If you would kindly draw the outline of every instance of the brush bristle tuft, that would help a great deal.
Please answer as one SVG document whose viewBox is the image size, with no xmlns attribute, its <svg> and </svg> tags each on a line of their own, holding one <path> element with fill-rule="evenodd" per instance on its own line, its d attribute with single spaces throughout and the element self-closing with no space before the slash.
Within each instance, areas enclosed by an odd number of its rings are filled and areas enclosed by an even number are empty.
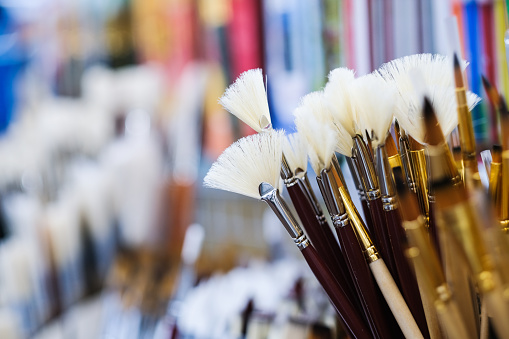
<svg viewBox="0 0 509 339">
<path fill-rule="evenodd" d="M 223 152 L 212 166 L 204 179 L 204 186 L 236 193 L 250 197 L 260 199 L 258 187 L 263 182 L 267 182 L 277 189 L 280 185 L 280 173 L 282 154 L 282 146 L 285 132 L 281 131 L 272 130 L 267 132 L 253 135 L 240 139 L 234 143 Z"/>
<path fill-rule="evenodd" d="M 357 78 L 352 84 L 351 89 L 351 95 L 352 105 L 357 115 L 356 123 L 359 130 L 367 130 L 369 135 L 373 136 L 372 141 L 372 145 L 374 148 L 385 142 L 385 138 L 392 123 L 396 96 L 396 89 L 392 83 L 384 81 L 378 74 L 374 73 Z"/>
<path fill-rule="evenodd" d="M 300 106 L 294 111 L 295 121 L 299 134 L 307 141 L 308 147 L 308 153 L 311 165 L 317 176 L 323 168 L 328 168 L 335 150 L 338 144 L 338 135 L 329 119 L 325 119 L 330 116 L 328 104 L 324 101 L 322 92 L 316 92 L 307 95 L 303 99 Z"/>
<path fill-rule="evenodd" d="M 425 88 L 445 137 L 449 135 L 457 125 L 457 105 L 455 94 L 454 80 L 452 66 L 452 60 L 446 56 L 427 54 L 417 54 L 393 60 L 381 66 L 377 71 L 387 82 L 394 84 L 398 92 L 394 114 L 401 127 L 416 140 L 420 143 L 424 143 L 425 136 L 423 114 L 422 116 L 423 102 L 422 93 L 417 93 L 411 77 L 412 72 L 418 71 L 422 76 Z M 472 92 L 467 92 L 467 98 L 469 109 L 473 109 L 479 102 L 480 98 Z M 463 70 L 467 67 L 468 63 L 462 60 L 461 65 Z"/>
<path fill-rule="evenodd" d="M 298 132 L 287 135 L 283 145 L 283 150 L 284 154 L 293 173 L 295 173 L 299 168 L 305 172 L 307 168 L 307 160 L 308 156 L 307 151 L 307 146 L 306 142 L 302 136 Z"/>
<path fill-rule="evenodd" d="M 329 79 L 324 89 L 324 95 L 325 99 L 329 104 L 332 109 L 334 123 L 343 126 L 350 135 L 352 137 L 359 132 L 356 128 L 355 122 L 356 118 L 352 105 L 350 95 L 350 88 L 355 79 L 354 71 L 347 68 L 337 68 L 330 72 L 328 78 Z"/>
<path fill-rule="evenodd" d="M 219 100 L 220 104 L 227 110 L 259 133 L 266 126 L 262 126 L 262 118 L 264 115 L 270 125 L 271 121 L 266 92 L 264 84 L 262 69 L 251 69 L 241 74 L 233 84 L 228 87 L 223 95 Z"/>
</svg>

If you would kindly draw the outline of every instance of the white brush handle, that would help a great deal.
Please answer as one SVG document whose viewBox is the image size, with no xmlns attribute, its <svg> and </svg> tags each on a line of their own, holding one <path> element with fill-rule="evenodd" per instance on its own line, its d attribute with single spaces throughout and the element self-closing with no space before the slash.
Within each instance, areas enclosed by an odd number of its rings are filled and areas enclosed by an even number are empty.
<svg viewBox="0 0 509 339">
<path fill-rule="evenodd" d="M 423 338 L 423 337 L 409 309 L 382 258 L 375 261 L 369 264 L 370 268 L 381 291 L 394 316 L 405 337 L 409 339 Z"/>
</svg>

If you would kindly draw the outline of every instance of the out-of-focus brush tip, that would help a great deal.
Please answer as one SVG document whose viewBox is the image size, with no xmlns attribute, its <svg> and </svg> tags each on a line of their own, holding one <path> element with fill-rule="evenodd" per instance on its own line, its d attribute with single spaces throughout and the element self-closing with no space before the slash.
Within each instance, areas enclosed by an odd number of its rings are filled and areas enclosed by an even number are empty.
<svg viewBox="0 0 509 339">
<path fill-rule="evenodd" d="M 407 193 L 407 189 L 405 184 L 405 180 L 403 175 L 402 168 L 399 166 L 393 168 L 393 174 L 395 182 L 398 195 L 402 196 Z"/>
<path fill-rule="evenodd" d="M 459 59 L 456 53 L 454 53 L 454 75 L 456 87 L 464 87 L 463 76 L 460 64 Z"/>
<path fill-rule="evenodd" d="M 460 68 L 460 64 L 459 59 L 456 52 L 455 52 L 453 57 L 454 67 L 455 69 Z"/>
<path fill-rule="evenodd" d="M 431 102 L 426 96 L 424 99 L 423 115 L 425 123 L 425 128 L 426 132 L 425 137 L 425 142 L 431 145 L 438 145 L 445 141 L 443 135 Z"/>
<path fill-rule="evenodd" d="M 492 162 L 499 163 L 501 163 L 502 159 L 502 153 L 503 149 L 501 145 L 495 144 L 492 147 Z"/>
<path fill-rule="evenodd" d="M 494 107 L 499 107 L 500 103 L 500 98 L 499 94 L 497 90 L 494 86 L 492 86 L 488 79 L 483 75 L 482 76 L 482 82 L 489 99 L 489 100 Z"/>
</svg>

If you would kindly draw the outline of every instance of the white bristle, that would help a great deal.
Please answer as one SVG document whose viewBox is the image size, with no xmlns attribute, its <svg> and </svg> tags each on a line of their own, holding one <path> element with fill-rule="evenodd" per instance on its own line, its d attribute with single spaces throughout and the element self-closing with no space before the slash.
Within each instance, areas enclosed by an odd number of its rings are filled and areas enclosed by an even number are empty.
<svg viewBox="0 0 509 339">
<path fill-rule="evenodd" d="M 280 173 L 284 132 L 272 130 L 265 133 L 253 135 L 240 139 L 225 150 L 211 167 L 204 180 L 204 186 L 236 193 L 250 197 L 260 199 L 258 187 L 262 182 L 266 182 L 277 188 L 280 186 Z"/>
<path fill-rule="evenodd" d="M 323 92 L 315 92 L 308 95 L 303 98 L 300 106 L 294 112 L 296 126 L 298 131 L 307 142 L 308 146 L 308 152 L 311 165 L 316 175 L 318 175 L 322 169 L 329 167 L 330 162 L 338 143 L 338 135 L 331 125 L 330 120 L 326 119 L 330 114 L 327 102 L 323 101 Z"/>
<path fill-rule="evenodd" d="M 351 101 L 357 117 L 356 124 L 361 131 L 367 130 L 369 134 L 373 133 L 372 146 L 376 147 L 380 144 L 384 144 L 385 138 L 392 123 L 396 96 L 396 90 L 392 83 L 384 81 L 378 74 L 369 74 L 356 79 L 352 84 L 351 89 Z"/>
<path fill-rule="evenodd" d="M 418 142 L 423 144 L 425 139 L 424 118 L 422 112 L 424 99 L 417 93 L 409 93 L 405 97 L 397 101 L 394 114 L 400 126 Z M 428 96 L 433 107 L 444 136 L 447 137 L 456 127 L 458 123 L 457 108 L 457 104 L 454 87 L 431 86 L 427 88 Z M 478 96 L 471 92 L 467 92 L 467 101 L 470 111 L 482 100 Z"/>
<path fill-rule="evenodd" d="M 327 102 L 331 105 L 334 121 L 334 122 L 342 125 L 352 137 L 357 131 L 355 127 L 355 113 L 352 108 L 350 97 L 350 87 L 355 78 L 354 71 L 347 68 L 337 68 L 330 72 L 328 77 L 329 79 L 324 89 L 324 95 Z"/>
<path fill-rule="evenodd" d="M 400 92 L 403 96 L 409 88 L 412 88 L 411 84 L 411 80 L 408 75 L 412 69 L 419 69 L 422 73 L 427 85 L 450 86 L 454 86 L 453 69 L 453 61 L 448 57 L 440 55 L 426 54 L 416 54 L 396 59 L 382 65 L 377 71 L 386 81 L 394 81 Z M 462 71 L 466 68 L 468 64 L 465 60 L 461 62 Z"/>
<path fill-rule="evenodd" d="M 420 143 L 424 143 L 424 122 L 422 114 L 423 101 L 422 92 L 425 91 L 428 95 L 442 129 L 444 136 L 448 136 L 457 125 L 457 117 L 453 70 L 453 63 L 451 59 L 445 56 L 428 54 L 417 54 L 393 60 L 381 66 L 377 71 L 386 81 L 395 85 L 399 94 L 396 100 L 394 114 L 400 125 L 404 130 Z M 469 109 L 473 109 L 479 102 L 480 98 L 471 92 L 467 92 L 467 98 Z M 463 70 L 467 67 L 468 63 L 462 60 L 461 65 Z M 416 89 L 416 72 L 420 82 Z"/>
<path fill-rule="evenodd" d="M 264 84 L 262 70 L 260 69 L 251 69 L 241 74 L 233 84 L 228 87 L 219 101 L 224 108 L 259 133 L 265 126 L 261 126 L 261 119 L 264 115 L 269 124 L 271 121 L 266 92 Z"/>
<path fill-rule="evenodd" d="M 291 170 L 295 173 L 297 169 L 301 168 L 299 169 L 306 171 L 307 167 L 307 156 L 308 158 L 307 150 L 307 146 L 306 142 L 298 132 L 287 135 L 284 142 L 283 147 L 283 151 Z"/>
<path fill-rule="evenodd" d="M 321 124 L 326 124 L 330 128 L 336 132 L 337 138 L 336 150 L 342 154 L 350 157 L 353 144 L 352 136 L 347 130 L 335 117 L 334 111 L 328 100 L 325 99 L 325 95 L 323 91 L 316 91 L 318 92 L 313 92 L 303 97 L 299 106 L 294 111 L 295 122 L 297 126 L 305 124 L 310 120 L 318 121 Z"/>
</svg>

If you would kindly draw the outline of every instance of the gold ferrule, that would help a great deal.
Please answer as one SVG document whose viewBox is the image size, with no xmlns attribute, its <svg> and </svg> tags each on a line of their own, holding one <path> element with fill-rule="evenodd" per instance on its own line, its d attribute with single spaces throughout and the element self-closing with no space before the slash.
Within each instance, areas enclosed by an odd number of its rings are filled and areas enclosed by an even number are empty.
<svg viewBox="0 0 509 339">
<path fill-rule="evenodd" d="M 475 159 L 476 145 L 471 113 L 466 102 L 465 92 L 463 87 L 462 95 L 457 89 L 456 91 L 458 103 L 457 111 L 458 115 L 460 142 L 462 153 L 463 160 Z"/>
<path fill-rule="evenodd" d="M 509 150 L 507 150 L 502 153 L 502 171 L 500 199 L 500 220 L 503 221 L 509 220 Z"/>
<path fill-rule="evenodd" d="M 399 152 L 400 150 L 400 159 L 402 163 L 407 183 L 409 188 L 412 192 L 417 193 L 417 189 L 416 174 L 414 171 L 414 167 L 412 163 L 412 160 L 410 156 L 410 147 L 409 143 L 408 136 L 402 135 L 399 141 L 400 147 Z"/>
<path fill-rule="evenodd" d="M 492 277 L 489 273 L 493 270 L 494 267 L 492 258 L 488 253 L 483 242 L 483 238 L 477 225 L 478 219 L 475 213 L 475 208 L 465 201 L 454 205 L 445 209 L 437 209 L 437 221 L 440 227 L 450 229 L 455 240 L 460 244 L 473 272 L 482 291 L 487 292 L 494 283 Z"/>
<path fill-rule="evenodd" d="M 398 154 L 388 157 L 389 163 L 391 167 L 392 168 L 399 167 L 403 167 L 400 155 Z"/>
<path fill-rule="evenodd" d="M 501 168 L 502 170 L 502 164 L 497 162 L 492 162 L 491 165 L 489 179 L 489 193 L 492 200 L 495 204 L 497 206 L 499 205 L 498 198 L 498 192 L 500 192 L 501 177 L 502 173 Z M 498 209 L 497 207 L 497 214 L 500 215 Z"/>
<path fill-rule="evenodd" d="M 347 191 L 346 187 L 339 187 L 339 191 L 353 228 L 366 259 L 370 263 L 371 263 L 381 258 L 369 235 L 364 224 Z"/>
<path fill-rule="evenodd" d="M 415 151 L 410 151 L 411 164 L 414 168 L 415 177 L 417 190 L 418 199 L 421 211 L 424 216 L 429 216 L 429 212 L 428 189 L 428 179 L 426 159 L 425 150 L 417 150 Z"/>
<path fill-rule="evenodd" d="M 402 225 L 406 233 L 409 245 L 418 249 L 421 256 L 420 260 L 426 275 L 426 278 L 432 286 L 433 289 L 437 289 L 446 282 L 444 274 L 437 254 L 429 239 L 429 236 L 425 228 L 425 219 L 421 214 L 417 219 L 410 221 L 403 221 Z"/>
</svg>

